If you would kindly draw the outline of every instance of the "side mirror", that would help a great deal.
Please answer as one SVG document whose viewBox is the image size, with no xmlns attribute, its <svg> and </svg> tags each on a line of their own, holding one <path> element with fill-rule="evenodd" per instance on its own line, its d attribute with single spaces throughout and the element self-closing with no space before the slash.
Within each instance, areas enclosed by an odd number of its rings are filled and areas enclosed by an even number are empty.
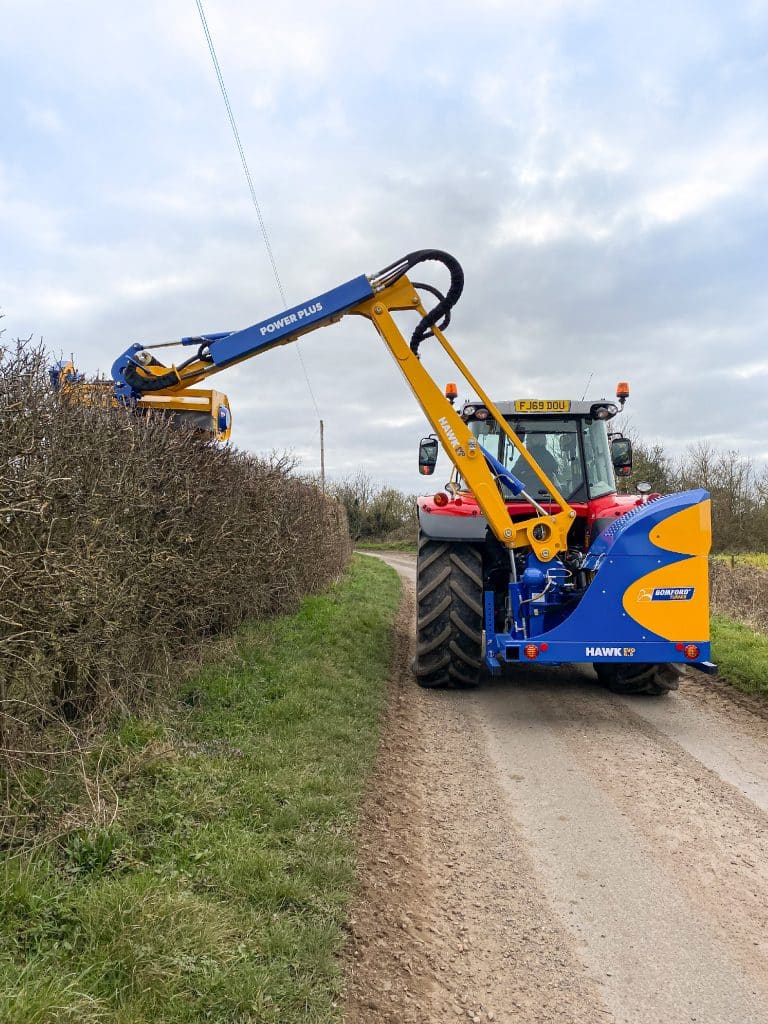
<svg viewBox="0 0 768 1024">
<path fill-rule="evenodd" d="M 617 476 L 625 477 L 631 475 L 633 460 L 632 443 L 630 439 L 622 436 L 612 438 L 610 442 L 612 462 Z"/>
<path fill-rule="evenodd" d="M 425 475 L 433 475 L 438 457 L 439 445 L 437 438 L 431 436 L 420 440 L 418 460 L 420 474 Z"/>
</svg>

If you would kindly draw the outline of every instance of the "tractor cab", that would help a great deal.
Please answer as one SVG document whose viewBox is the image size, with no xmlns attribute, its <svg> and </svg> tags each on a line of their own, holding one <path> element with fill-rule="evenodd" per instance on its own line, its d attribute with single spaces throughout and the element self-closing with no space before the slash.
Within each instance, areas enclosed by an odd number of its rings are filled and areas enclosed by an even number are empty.
<svg viewBox="0 0 768 1024">
<path fill-rule="evenodd" d="M 525 447 L 569 503 L 583 503 L 617 493 L 615 470 L 626 476 L 631 467 L 631 441 L 618 435 L 613 435 L 613 447 L 606 428 L 607 424 L 618 412 L 617 405 L 603 400 L 595 402 L 560 400 L 497 402 L 497 407 Z M 480 445 L 523 482 L 525 492 L 538 501 L 546 501 L 548 492 L 485 407 L 466 402 L 460 413 Z M 502 485 L 505 501 L 526 501 L 522 494 L 516 495 Z"/>
<path fill-rule="evenodd" d="M 609 429 L 610 422 L 619 412 L 628 394 L 628 386 L 620 383 L 615 400 L 522 399 L 496 402 L 496 407 L 524 447 L 543 470 L 576 514 L 568 541 L 584 550 L 599 533 L 630 509 L 646 499 L 636 495 L 617 494 L 617 478 L 629 476 L 632 468 L 632 445 L 630 439 Z M 513 520 L 521 520 L 536 513 L 530 498 L 549 514 L 558 508 L 533 470 L 482 403 L 467 401 L 458 411 L 483 450 L 523 485 L 522 493 L 514 493 L 499 475 L 496 479 Z M 418 503 L 423 528 L 447 539 L 479 540 L 485 532 L 485 522 L 476 502 L 458 473 L 454 473 L 446 488 L 446 495 L 423 496 Z M 420 472 L 432 472 L 434 463 L 425 449 L 420 455 Z"/>
</svg>

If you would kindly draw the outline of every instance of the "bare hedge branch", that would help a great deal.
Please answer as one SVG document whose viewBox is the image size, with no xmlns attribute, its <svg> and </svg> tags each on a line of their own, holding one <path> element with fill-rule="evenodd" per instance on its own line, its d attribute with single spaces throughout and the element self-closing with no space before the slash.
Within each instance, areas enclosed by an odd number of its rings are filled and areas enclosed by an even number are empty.
<svg viewBox="0 0 768 1024">
<path fill-rule="evenodd" d="M 116 705 L 132 706 L 140 696 L 169 684 L 179 659 L 187 660 L 203 639 L 228 631 L 243 621 L 289 610 L 305 594 L 320 589 L 341 572 L 349 556 L 350 544 L 344 507 L 295 474 L 289 458 L 258 459 L 234 449 L 214 446 L 188 430 L 175 428 L 157 414 L 142 417 L 125 410 L 86 408 L 53 394 L 47 376 L 48 354 L 38 345 L 20 342 L 0 348 L 0 764 L 44 745 L 41 737 L 52 722 L 98 716 Z"/>
</svg>

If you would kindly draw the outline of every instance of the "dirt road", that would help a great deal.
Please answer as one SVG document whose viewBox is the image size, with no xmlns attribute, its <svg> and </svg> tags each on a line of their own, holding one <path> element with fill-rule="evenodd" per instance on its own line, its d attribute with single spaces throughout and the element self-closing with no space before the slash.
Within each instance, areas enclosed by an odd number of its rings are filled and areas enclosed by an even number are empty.
<svg viewBox="0 0 768 1024">
<path fill-rule="evenodd" d="M 392 698 L 362 837 L 364 853 L 360 894 L 349 928 L 347 1024 L 436 1024 L 454 1020 L 513 1022 L 630 1022 L 634 1024 L 768 1024 L 768 720 L 702 679 L 686 678 L 679 692 L 664 699 L 615 697 L 599 687 L 588 667 L 528 668 L 474 691 L 419 691 L 411 675 L 415 569 L 413 556 L 394 554 L 385 558 L 405 578 L 406 598 L 400 619 Z"/>
</svg>

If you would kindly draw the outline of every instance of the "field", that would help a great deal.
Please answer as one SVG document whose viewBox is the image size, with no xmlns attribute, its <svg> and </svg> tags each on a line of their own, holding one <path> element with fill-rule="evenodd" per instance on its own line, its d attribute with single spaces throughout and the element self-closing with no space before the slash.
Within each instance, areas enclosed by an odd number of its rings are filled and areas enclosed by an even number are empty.
<svg viewBox="0 0 768 1024">
<path fill-rule="evenodd" d="M 712 658 L 717 663 L 720 676 L 744 691 L 768 697 L 768 636 L 728 617 L 721 615 L 712 615 Z"/>
<path fill-rule="evenodd" d="M 710 579 L 711 605 L 713 614 L 727 617 L 759 632 L 768 634 L 768 568 L 762 568 L 759 562 L 734 561 L 732 564 L 730 558 L 715 557 L 710 560 Z M 766 556 L 756 555 L 748 557 L 758 560 Z"/>
<path fill-rule="evenodd" d="M 396 551 L 416 554 L 417 550 L 417 545 L 415 541 L 407 541 L 364 541 L 358 542 L 356 546 L 359 551 Z"/>
<path fill-rule="evenodd" d="M 757 553 L 717 554 L 715 558 L 729 563 L 732 565 L 746 565 L 768 570 L 768 552 Z"/>
</svg>

